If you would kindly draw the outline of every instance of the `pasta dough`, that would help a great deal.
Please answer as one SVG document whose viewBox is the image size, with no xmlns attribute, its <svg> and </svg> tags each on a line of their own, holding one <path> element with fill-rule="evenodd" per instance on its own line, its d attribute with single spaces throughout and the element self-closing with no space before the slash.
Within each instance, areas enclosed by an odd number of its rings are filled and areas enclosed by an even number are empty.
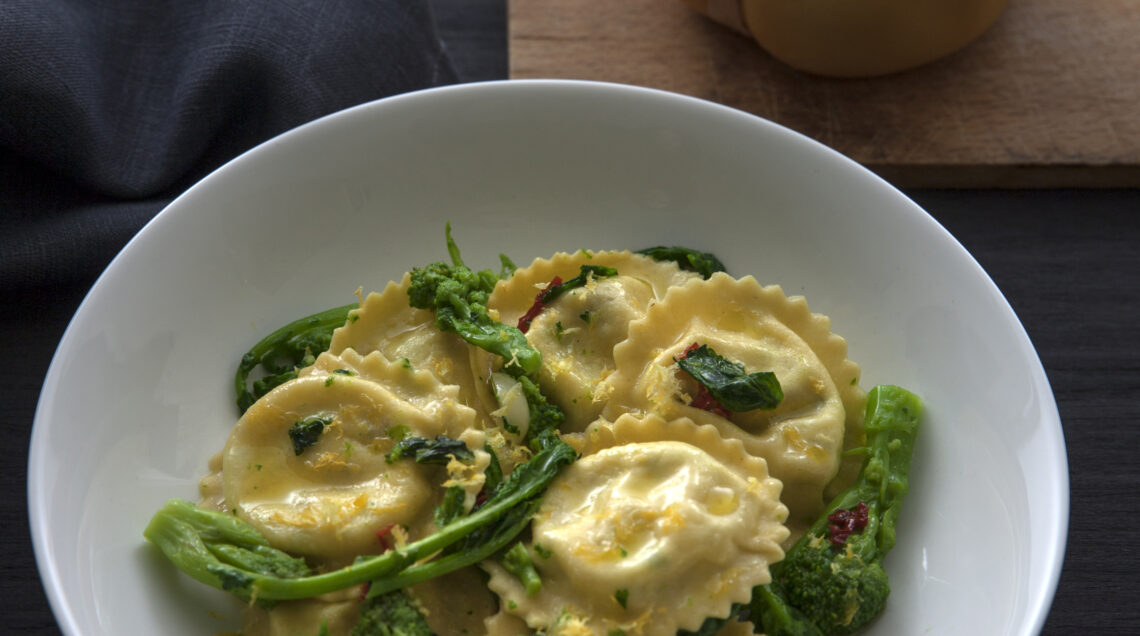
<svg viewBox="0 0 1140 636">
<path fill-rule="evenodd" d="M 586 286 L 569 291 L 547 306 L 533 321 L 527 333 L 527 340 L 544 356 L 538 382 L 547 398 L 560 406 L 567 415 L 563 431 L 580 431 L 601 414 L 606 396 L 596 390 L 598 383 L 614 370 L 613 347 L 626 338 L 628 323 L 638 318 L 671 287 L 696 278 L 696 274 L 680 270 L 675 263 L 659 261 L 627 251 L 594 252 L 583 250 L 572 254 L 560 253 L 549 259 L 537 259 L 528 267 L 517 270 L 511 278 L 499 283 L 488 301 L 488 307 L 498 312 L 500 322 L 514 326 L 533 304 L 539 291 L 557 277 L 565 281 L 578 276 L 582 264 L 615 268 L 618 275 L 594 279 Z M 489 355 L 476 351 L 478 374 L 485 377 L 493 363 Z"/>
<path fill-rule="evenodd" d="M 750 276 L 738 280 L 720 272 L 707 280 L 697 280 L 673 289 L 641 319 L 630 324 L 628 338 L 615 348 L 616 371 L 604 381 L 611 398 L 603 414 L 611 419 L 623 413 L 655 413 L 667 418 L 681 416 L 716 427 L 724 436 L 741 440 L 750 453 L 766 459 L 772 475 L 783 482 L 783 497 L 796 530 L 801 530 L 823 510 L 826 486 L 837 476 L 843 448 L 858 444 L 864 395 L 857 385 L 859 367 L 846 358 L 846 341 L 831 333 L 827 317 L 811 313 L 803 297 L 787 298 L 778 286 L 763 287 Z M 727 418 L 689 405 L 698 385 L 674 363 L 694 343 L 706 344 L 726 358 L 743 365 L 749 371 L 774 371 L 785 396 L 776 409 L 731 413 Z"/>
<path fill-rule="evenodd" d="M 272 636 L 298 634 L 312 636 L 319 634 L 323 626 L 331 634 L 348 634 L 359 619 L 360 615 L 359 590 L 352 589 L 313 598 L 278 603 L 269 608 L 252 605 L 246 615 L 240 636 Z"/>
<path fill-rule="evenodd" d="M 441 332 L 434 324 L 434 313 L 428 310 L 411 307 L 407 293 L 411 276 L 405 273 L 400 282 L 390 282 L 383 291 L 370 293 L 363 299 L 359 308 L 350 312 L 346 324 L 334 331 L 328 352 L 339 356 L 350 349 L 364 356 L 377 350 L 388 360 L 431 373 L 443 383 L 458 387 L 460 401 L 471 406 L 492 408 L 490 395 L 482 382 L 486 377 L 477 378 L 473 373 L 469 362 L 471 346 L 454 334 Z M 481 417 L 489 408 L 478 408 Z"/>
<path fill-rule="evenodd" d="M 354 378 L 381 386 L 399 400 L 430 415 L 440 408 L 463 403 L 458 385 L 444 383 L 435 375 L 402 360 L 393 361 L 376 351 L 363 356 L 354 349 L 347 349 L 337 355 L 327 352 L 318 356 L 313 364 L 299 371 L 298 377 L 319 376 L 327 383 L 339 380 L 349 382 Z M 464 419 L 443 421 L 454 425 L 445 427 L 444 432 L 454 437 L 472 424 Z M 476 414 L 471 410 L 470 414 L 473 418 Z"/>
<path fill-rule="evenodd" d="M 587 633 L 606 635 L 618 629 L 631 636 L 637 634 L 674 636 L 678 629 L 696 630 L 708 616 L 727 616 L 732 603 L 749 601 L 753 586 L 770 582 L 768 566 L 784 557 L 779 544 L 788 536 L 783 523 L 788 510 L 779 502 L 780 482 L 768 477 L 765 462 L 746 453 L 741 442 L 723 439 L 712 426 L 699 427 L 687 418 L 668 422 L 653 416 L 641 419 L 626 415 L 612 425 L 599 421 L 576 440 L 585 455 L 561 473 L 548 489 L 534 521 L 528 549 L 544 584 L 536 596 L 527 596 L 520 582 L 496 564 L 485 564 L 492 574 L 488 586 L 505 600 L 509 612 L 523 617 L 532 629 L 545 629 L 548 634 L 571 633 L 570 625 Z"/>
<path fill-rule="evenodd" d="M 233 429 L 222 455 L 222 486 L 226 504 L 278 548 L 329 563 L 344 564 L 358 555 L 381 551 L 375 532 L 393 524 L 409 527 L 414 534 L 427 530 L 436 496 L 433 469 L 411 462 L 387 462 L 385 456 L 394 443 L 394 430 L 428 437 L 472 427 L 474 411 L 444 396 L 426 409 L 402 399 L 389 389 L 367 379 L 339 373 L 309 374 L 278 386 L 249 408 Z M 293 425 L 314 417 L 327 421 L 315 442 L 299 454 L 289 433 Z"/>
</svg>

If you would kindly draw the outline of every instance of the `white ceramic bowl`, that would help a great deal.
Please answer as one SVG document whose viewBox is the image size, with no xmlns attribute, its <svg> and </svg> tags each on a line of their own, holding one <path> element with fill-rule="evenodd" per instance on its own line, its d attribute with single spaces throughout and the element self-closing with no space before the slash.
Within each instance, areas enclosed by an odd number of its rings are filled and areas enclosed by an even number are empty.
<svg viewBox="0 0 1140 636">
<path fill-rule="evenodd" d="M 887 611 L 867 634 L 1033 634 L 1041 629 L 1058 579 L 1068 519 L 1068 477 L 1062 432 L 1049 384 L 1029 339 L 1003 296 L 975 261 L 938 223 L 889 185 L 835 152 L 773 123 L 704 101 L 634 87 L 561 81 L 529 81 L 466 85 L 403 95 L 364 105 L 310 123 L 251 150 L 188 190 L 144 228 L 109 266 L 76 313 L 53 360 L 36 414 L 29 461 L 30 518 L 38 563 L 57 621 L 68 634 L 214 634 L 236 621 L 236 603 L 176 573 L 140 535 L 150 516 L 169 497 L 195 498 L 196 483 L 235 420 L 230 383 L 238 355 L 271 330 L 292 318 L 352 301 L 355 288 L 376 289 L 411 267 L 446 258 L 442 228 L 449 219 L 468 264 L 496 268 L 500 251 L 521 263 L 560 250 L 681 244 L 716 252 L 735 275 L 749 274 L 807 297 L 813 310 L 828 314 L 864 372 L 864 386 L 891 381 L 920 393 L 927 409 L 897 547 L 886 559 L 894 590 Z"/>
</svg>

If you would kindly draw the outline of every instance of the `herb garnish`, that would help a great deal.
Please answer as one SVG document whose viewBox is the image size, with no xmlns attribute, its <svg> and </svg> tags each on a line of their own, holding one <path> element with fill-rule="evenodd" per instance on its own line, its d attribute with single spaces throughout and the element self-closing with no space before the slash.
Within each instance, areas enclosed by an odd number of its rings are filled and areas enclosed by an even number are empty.
<svg viewBox="0 0 1140 636">
<path fill-rule="evenodd" d="M 711 347 L 694 343 L 680 356 L 676 358 L 677 364 L 707 390 L 712 399 L 720 406 L 730 412 L 742 412 L 757 409 L 774 409 L 783 398 L 782 389 L 774 373 L 769 371 L 748 373 L 743 365 L 726 359 L 718 354 Z"/>
<path fill-rule="evenodd" d="M 332 423 L 333 417 L 311 416 L 293 424 L 288 433 L 292 443 L 295 455 L 299 456 L 308 448 L 316 443 L 327 425 Z"/>
</svg>

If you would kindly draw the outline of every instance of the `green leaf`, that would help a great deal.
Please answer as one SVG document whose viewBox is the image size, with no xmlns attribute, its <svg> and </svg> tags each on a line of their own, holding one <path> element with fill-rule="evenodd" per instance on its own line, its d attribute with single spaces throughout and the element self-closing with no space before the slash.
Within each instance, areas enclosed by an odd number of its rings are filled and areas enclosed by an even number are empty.
<svg viewBox="0 0 1140 636">
<path fill-rule="evenodd" d="M 441 435 L 432 440 L 423 437 L 411 436 L 400 439 L 386 457 L 388 464 L 403 458 L 412 457 L 417 464 L 447 465 L 452 457 L 463 462 L 474 462 L 474 455 L 464 442 Z"/>
<path fill-rule="evenodd" d="M 301 455 L 308 448 L 318 441 L 326 426 L 332 423 L 333 417 L 312 416 L 303 420 L 294 423 L 288 432 L 296 456 Z"/>
<path fill-rule="evenodd" d="M 513 261 L 505 254 L 499 254 L 501 266 L 499 275 L 500 279 L 508 279 L 514 274 L 517 269 L 517 267 Z"/>
<path fill-rule="evenodd" d="M 725 267 L 721 261 L 713 254 L 678 246 L 667 247 L 663 245 L 640 250 L 636 253 L 646 255 L 658 261 L 673 261 L 683 270 L 698 273 L 705 279 L 710 278 L 713 273 L 726 271 Z"/>
<path fill-rule="evenodd" d="M 698 382 L 707 388 L 709 392 L 719 403 L 731 412 L 742 412 L 758 409 L 774 409 L 783 398 L 782 389 L 774 373 L 766 371 L 762 372 L 748 373 L 743 365 L 730 361 L 716 353 L 712 348 L 706 345 L 701 345 L 695 349 L 691 349 L 677 359 L 677 364 Z"/>
</svg>

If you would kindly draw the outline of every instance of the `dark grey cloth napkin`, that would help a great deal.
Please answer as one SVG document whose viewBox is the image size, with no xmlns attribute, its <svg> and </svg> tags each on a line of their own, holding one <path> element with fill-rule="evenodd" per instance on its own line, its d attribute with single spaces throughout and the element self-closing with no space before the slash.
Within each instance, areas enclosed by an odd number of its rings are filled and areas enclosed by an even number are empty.
<svg viewBox="0 0 1140 636">
<path fill-rule="evenodd" d="M 9 363 L 0 372 L 0 402 L 8 407 L 0 429 L 0 490 L 7 495 L 0 504 L 0 537 L 9 548 L 0 577 L 0 608 L 5 618 L 4 633 L 58 635 L 37 577 L 23 495 L 29 434 L 43 374 L 72 313 L 95 278 L 124 244 L 174 197 L 222 163 L 267 138 L 328 113 L 385 96 L 455 81 L 449 63 L 435 34 L 427 0 L 0 0 L 0 349 Z"/>
<path fill-rule="evenodd" d="M 93 279 L 134 233 L 175 196 L 231 157 L 279 133 L 323 115 L 384 96 L 454 82 L 454 73 L 436 34 L 427 0 L 6 0 L 0 3 L 0 292 Z"/>
</svg>

